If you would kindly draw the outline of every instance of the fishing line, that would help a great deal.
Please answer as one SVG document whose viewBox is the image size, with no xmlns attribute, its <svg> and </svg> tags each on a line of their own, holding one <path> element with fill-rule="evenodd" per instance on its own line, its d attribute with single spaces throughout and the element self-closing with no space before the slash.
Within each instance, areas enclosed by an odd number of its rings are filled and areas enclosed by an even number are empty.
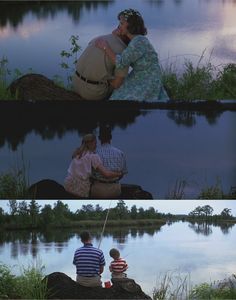
<svg viewBox="0 0 236 300">
<path fill-rule="evenodd" d="M 112 201 L 111 199 L 109 206 L 106 216 L 103 226 L 103 228 L 101 234 L 100 240 L 98 245 L 98 249 L 100 249 L 100 247 L 103 236 L 105 229 L 105 228 L 107 221 L 110 210 L 111 205 Z"/>
</svg>

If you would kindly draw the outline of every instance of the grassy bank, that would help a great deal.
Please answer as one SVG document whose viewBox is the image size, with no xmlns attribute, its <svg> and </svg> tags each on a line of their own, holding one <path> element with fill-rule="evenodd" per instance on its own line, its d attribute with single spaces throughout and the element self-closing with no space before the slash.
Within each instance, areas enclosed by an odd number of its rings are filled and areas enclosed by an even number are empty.
<svg viewBox="0 0 236 300">
<path fill-rule="evenodd" d="M 214 283 L 204 283 L 196 285 L 192 288 L 190 281 L 190 276 L 185 276 L 177 275 L 174 273 L 167 273 L 163 276 L 160 276 L 156 287 L 153 289 L 152 300 L 186 300 L 219 299 L 236 299 L 236 289 L 234 284 L 235 274 L 230 279 L 224 280 L 224 285 L 222 282 Z M 45 276 L 43 272 L 44 268 L 37 265 L 26 268 L 22 268 L 21 274 L 18 276 L 12 274 L 10 267 L 0 263 L 0 299 L 47 299 L 47 282 L 43 279 Z"/>
<path fill-rule="evenodd" d="M 44 277 L 43 270 L 44 268 L 36 264 L 35 266 L 30 266 L 26 268 L 22 267 L 20 276 L 13 275 L 10 267 L 0 263 L 0 299 L 47 299 L 47 295 L 46 288 L 47 284 L 46 281 L 42 281 Z"/>
<path fill-rule="evenodd" d="M 209 62 L 205 64 L 202 64 L 203 54 L 196 66 L 189 60 L 185 61 L 184 66 L 180 66 L 183 72 L 179 73 L 177 66 L 170 62 L 163 70 L 163 82 L 171 100 L 184 100 L 189 101 L 199 99 L 201 100 L 236 99 L 236 87 L 235 83 L 236 79 L 236 64 L 231 63 L 221 67 L 216 67 Z M 69 51 L 63 50 L 60 55 L 62 59 L 61 67 L 66 72 L 67 78 L 67 84 L 63 83 L 63 79 L 57 75 L 54 76 L 55 83 L 68 89 L 72 87 L 71 81 L 74 70 L 74 65 L 70 66 L 68 62 L 63 60 L 70 58 L 74 59 L 73 64 L 75 64 L 77 59 L 77 54 L 81 47 L 77 44 L 78 38 L 73 36 L 70 39 L 71 47 Z M 9 79 L 9 77 L 16 79 L 24 74 L 17 69 L 13 71 L 9 70 L 7 58 L 3 57 L 0 61 L 0 100 L 17 100 L 18 95 L 12 95 L 7 88 Z"/>
<path fill-rule="evenodd" d="M 229 278 L 222 281 L 218 281 L 211 283 L 206 282 L 196 285 L 192 286 L 191 281 L 190 274 L 186 275 L 182 275 L 176 272 L 168 272 L 165 274 L 160 276 L 156 286 L 153 291 L 153 300 L 203 300 L 207 299 L 208 300 L 212 299 L 216 300 L 225 299 L 236 299 L 236 277 L 234 274 Z"/>
<path fill-rule="evenodd" d="M 166 220 L 160 219 L 139 219 L 137 220 L 108 220 L 106 224 L 106 228 L 127 227 L 127 226 L 132 227 L 138 227 L 151 226 L 160 227 L 166 224 Z M 64 222 L 47 224 L 46 226 L 47 230 L 50 229 L 60 228 L 64 229 L 68 228 L 81 229 L 89 229 L 102 228 L 104 224 L 104 220 L 93 220 L 71 221 L 67 220 Z M 0 227 L 5 230 L 15 230 L 44 229 L 44 224 L 39 225 L 35 226 L 31 226 L 17 223 L 19 224 L 9 223 L 11 224 L 4 224 Z"/>
</svg>

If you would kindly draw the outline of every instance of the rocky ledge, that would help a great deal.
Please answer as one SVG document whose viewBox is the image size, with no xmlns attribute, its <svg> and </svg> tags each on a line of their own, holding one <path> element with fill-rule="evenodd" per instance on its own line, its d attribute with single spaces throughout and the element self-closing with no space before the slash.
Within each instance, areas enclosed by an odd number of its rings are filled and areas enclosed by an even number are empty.
<svg viewBox="0 0 236 300">
<path fill-rule="evenodd" d="M 31 185 L 28 190 L 28 198 L 35 199 L 78 199 L 75 196 L 67 192 L 62 185 L 61 185 L 55 181 L 50 179 L 44 179 Z M 143 190 L 140 185 L 127 184 L 123 184 L 122 183 L 121 188 L 122 193 L 121 194 L 120 199 L 153 199 L 152 195 L 148 192 Z"/>
<path fill-rule="evenodd" d="M 152 299 L 144 293 L 139 285 L 132 279 L 128 279 L 128 278 L 113 282 L 112 286 L 109 288 L 96 287 L 92 288 L 84 287 L 80 285 L 65 274 L 59 272 L 55 272 L 50 274 L 43 279 L 47 281 L 47 290 L 48 292 L 47 299 Z"/>
<path fill-rule="evenodd" d="M 27 74 L 12 82 L 8 88 L 12 94 L 17 94 L 18 100 L 12 102 L 24 101 L 37 102 L 71 102 L 80 103 L 82 107 L 92 104 L 95 106 L 102 105 L 108 106 L 129 107 L 143 109 L 175 109 L 198 111 L 213 111 L 236 110 L 236 100 L 222 101 L 207 101 L 203 100 L 187 101 L 181 101 L 155 102 L 124 101 L 85 101 L 81 99 L 79 95 L 72 91 L 67 90 L 57 85 L 51 80 L 40 74 Z"/>
</svg>

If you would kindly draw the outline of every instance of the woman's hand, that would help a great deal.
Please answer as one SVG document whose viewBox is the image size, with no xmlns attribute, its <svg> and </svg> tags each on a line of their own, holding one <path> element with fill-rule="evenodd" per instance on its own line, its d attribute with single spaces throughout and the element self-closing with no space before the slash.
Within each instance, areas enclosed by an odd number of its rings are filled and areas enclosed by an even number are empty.
<svg viewBox="0 0 236 300">
<path fill-rule="evenodd" d="M 102 38 L 99 38 L 95 40 L 95 45 L 96 47 L 105 51 L 106 51 L 106 50 L 109 46 L 107 42 L 107 41 Z"/>
</svg>

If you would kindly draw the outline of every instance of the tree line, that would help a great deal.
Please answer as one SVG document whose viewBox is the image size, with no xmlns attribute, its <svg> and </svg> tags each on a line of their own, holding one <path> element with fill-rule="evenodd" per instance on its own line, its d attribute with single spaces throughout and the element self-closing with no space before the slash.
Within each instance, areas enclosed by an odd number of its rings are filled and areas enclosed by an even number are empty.
<svg viewBox="0 0 236 300">
<path fill-rule="evenodd" d="M 0 223 L 1 227 L 10 228 L 18 228 L 31 227 L 29 228 L 46 227 L 51 225 L 56 226 L 74 225 L 80 221 L 98 221 L 105 220 L 108 209 L 104 209 L 98 204 L 94 205 L 90 204 L 84 205 L 79 209 L 74 212 L 70 210 L 68 205 L 59 200 L 52 205 L 48 204 L 42 206 L 35 200 L 31 200 L 28 204 L 24 199 L 23 201 L 15 200 L 9 200 L 8 204 L 9 208 L 9 213 L 5 212 L 0 206 Z M 184 218 L 212 220 L 213 216 L 215 220 L 229 219 L 231 220 L 236 219 L 232 216 L 231 209 L 225 207 L 219 215 L 213 215 L 213 209 L 210 205 L 200 206 L 197 207 L 187 215 L 176 215 L 161 213 L 152 206 L 147 209 L 134 205 L 129 209 L 124 200 L 119 200 L 114 208 L 110 208 L 109 213 L 109 220 L 119 220 L 162 219 L 173 221 L 177 221 Z"/>
</svg>

